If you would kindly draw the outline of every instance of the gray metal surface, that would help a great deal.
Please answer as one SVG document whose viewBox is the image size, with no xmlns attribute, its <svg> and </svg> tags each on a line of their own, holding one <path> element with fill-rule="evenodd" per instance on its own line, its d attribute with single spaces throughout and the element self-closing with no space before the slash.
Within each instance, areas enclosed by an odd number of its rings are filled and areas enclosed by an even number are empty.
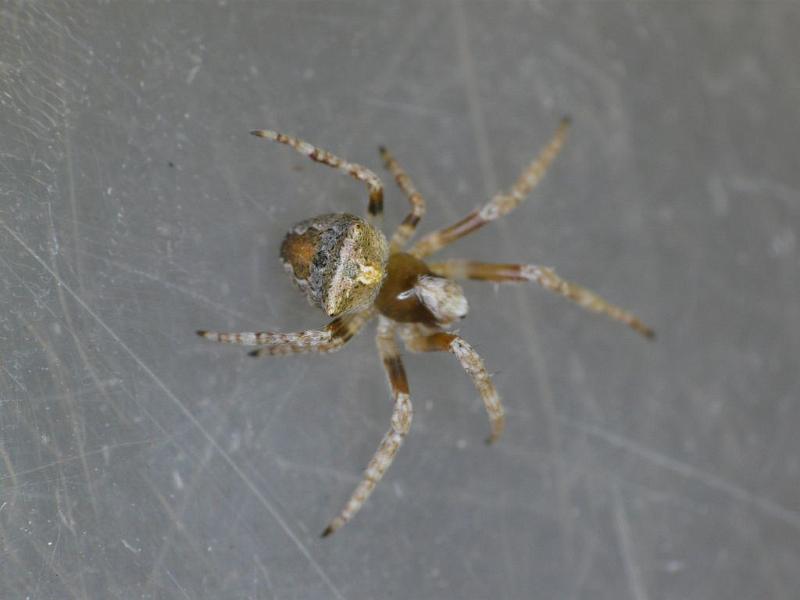
<svg viewBox="0 0 800 600">
<path fill-rule="evenodd" d="M 0 598 L 327 598 L 794 599 L 800 587 L 800 481 L 799 392 L 800 314 L 798 133 L 800 26 L 797 3 L 709 2 L 342 2 L 286 1 L 215 3 L 5 3 L 0 10 Z M 291 286 L 276 257 L 280 240 L 290 223 L 326 211 L 363 211 L 367 200 L 362 186 L 247 133 L 259 126 L 289 131 L 378 170 L 377 144 L 390 146 L 429 200 L 423 230 L 452 221 L 510 182 L 548 137 L 564 112 L 575 120 L 567 147 L 530 201 L 518 213 L 447 250 L 446 256 L 541 262 L 636 311 L 659 331 L 653 343 L 537 289 L 466 284 L 472 312 L 461 328 L 492 368 L 509 414 L 507 434 L 494 448 L 483 445 L 488 423 L 471 384 L 451 356 L 406 356 L 416 415 L 411 435 L 385 480 L 356 520 L 328 540 L 317 536 L 348 496 L 388 424 L 391 403 L 369 330 L 336 355 L 254 361 L 238 349 L 202 342 L 196 328 L 293 330 L 325 323 Z M 386 227 L 398 223 L 408 207 L 388 178 Z"/>
</svg>

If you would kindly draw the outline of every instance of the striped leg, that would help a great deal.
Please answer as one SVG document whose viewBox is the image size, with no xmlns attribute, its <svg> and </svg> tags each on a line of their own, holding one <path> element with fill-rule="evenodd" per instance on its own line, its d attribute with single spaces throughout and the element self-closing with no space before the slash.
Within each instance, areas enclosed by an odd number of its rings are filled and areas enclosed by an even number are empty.
<svg viewBox="0 0 800 600">
<path fill-rule="evenodd" d="M 593 292 L 573 283 L 561 279 L 552 269 L 531 264 L 513 264 L 485 263 L 460 259 L 455 259 L 429 265 L 434 273 L 447 278 L 460 279 L 465 278 L 484 281 L 499 282 L 536 282 L 549 291 L 568 298 L 587 310 L 610 317 L 627 325 L 646 338 L 652 339 L 655 335 L 654 331 L 631 313 L 608 302 Z"/>
<path fill-rule="evenodd" d="M 369 311 L 338 317 L 321 330 L 308 330 L 297 332 L 284 333 L 278 332 L 242 332 L 232 333 L 224 332 L 198 331 L 198 335 L 210 340 L 224 343 L 248 346 L 260 346 L 260 348 L 250 353 L 253 356 L 281 356 L 302 353 L 325 353 L 335 351 L 339 349 L 363 328 L 373 315 L 373 311 Z"/>
<path fill-rule="evenodd" d="M 474 348 L 458 335 L 441 331 L 429 334 L 424 334 L 419 327 L 408 326 L 403 329 L 403 335 L 406 346 L 411 352 L 431 352 L 446 351 L 455 355 L 464 369 L 471 378 L 483 401 L 490 421 L 491 431 L 490 435 L 487 439 L 487 443 L 491 443 L 497 440 L 501 435 L 505 425 L 504 410 L 490 375 L 486 369 L 483 361 Z"/>
<path fill-rule="evenodd" d="M 395 178 L 398 185 L 407 196 L 412 209 L 393 234 L 391 241 L 391 251 L 396 252 L 401 250 L 413 235 L 419 222 L 424 215 L 426 210 L 425 200 L 417 190 L 410 178 L 385 147 L 380 147 L 380 153 L 386 167 Z"/>
<path fill-rule="evenodd" d="M 394 407 L 389 431 L 385 434 L 376 452 L 366 468 L 363 477 L 343 509 L 330 523 L 321 536 L 327 537 L 348 522 L 360 509 L 393 461 L 395 456 L 410 428 L 412 417 L 412 408 L 405 371 L 396 345 L 394 324 L 384 317 L 380 317 L 376 339 L 377 346 L 386 371 L 394 400 Z"/>
<path fill-rule="evenodd" d="M 564 117 L 553 137 L 532 163 L 522 173 L 508 194 L 498 193 L 484 206 L 471 212 L 455 224 L 428 234 L 413 246 L 409 252 L 415 256 L 421 258 L 430 255 L 445 246 L 469 234 L 490 222 L 507 214 L 519 206 L 542 179 L 548 168 L 563 146 L 571 119 Z"/>
<path fill-rule="evenodd" d="M 369 169 L 356 163 L 351 163 L 325 150 L 297 138 L 269 130 L 255 130 L 250 133 L 258 137 L 275 141 L 289 146 L 313 160 L 337 169 L 366 184 L 369 192 L 368 217 L 370 221 L 379 220 L 383 213 L 383 184 L 377 175 Z"/>
</svg>

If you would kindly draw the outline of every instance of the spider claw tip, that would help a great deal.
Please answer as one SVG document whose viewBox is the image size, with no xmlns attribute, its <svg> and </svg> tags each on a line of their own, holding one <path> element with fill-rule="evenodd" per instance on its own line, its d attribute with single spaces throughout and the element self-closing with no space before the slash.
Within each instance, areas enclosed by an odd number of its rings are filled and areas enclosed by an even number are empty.
<svg viewBox="0 0 800 600">
<path fill-rule="evenodd" d="M 248 356 L 256 358 L 259 357 L 259 350 L 254 350 L 247 353 Z"/>
<path fill-rule="evenodd" d="M 325 538 L 331 535 L 334 531 L 333 527 L 329 525 L 326 528 L 321 534 L 320 538 Z"/>
<path fill-rule="evenodd" d="M 656 334 L 654 330 L 649 327 L 645 325 L 640 321 L 636 320 L 630 326 L 638 333 L 644 337 L 649 340 L 653 340 L 656 338 Z"/>
<path fill-rule="evenodd" d="M 208 331 L 204 330 L 198 330 L 197 329 L 196 334 L 201 337 L 206 337 L 208 333 Z"/>
<path fill-rule="evenodd" d="M 561 119 L 561 124 L 565 126 L 567 126 L 571 124 L 573 120 L 571 115 L 563 115 Z"/>
</svg>

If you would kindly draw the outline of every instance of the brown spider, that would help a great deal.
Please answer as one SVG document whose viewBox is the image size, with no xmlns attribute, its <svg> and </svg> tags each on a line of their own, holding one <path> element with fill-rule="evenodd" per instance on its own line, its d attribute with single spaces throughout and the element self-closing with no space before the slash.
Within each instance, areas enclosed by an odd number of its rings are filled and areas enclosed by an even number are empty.
<svg viewBox="0 0 800 600">
<path fill-rule="evenodd" d="M 269 332 L 230 333 L 198 331 L 202 337 L 219 342 L 257 347 L 252 356 L 272 356 L 311 352 L 320 353 L 338 350 L 374 317 L 378 317 L 376 342 L 395 401 L 390 426 L 350 499 L 321 535 L 326 537 L 341 527 L 357 513 L 393 461 L 410 427 L 412 411 L 407 380 L 395 338 L 399 334 L 410 352 L 451 352 L 471 378 L 486 407 L 491 426 L 488 442 L 497 440 L 504 428 L 504 410 L 484 362 L 471 345 L 457 334 L 443 330 L 468 314 L 468 305 L 461 288 L 453 279 L 471 279 L 495 282 L 535 282 L 587 309 L 621 321 L 649 339 L 655 334 L 636 317 L 579 286 L 561 279 L 552 269 L 532 264 L 504 264 L 455 259 L 429 264 L 422 259 L 515 209 L 539 182 L 565 142 L 570 119 L 564 118 L 551 140 L 521 175 L 508 193 L 501 193 L 457 222 L 425 236 L 408 250 L 404 249 L 425 211 L 425 201 L 404 171 L 385 148 L 380 148 L 381 158 L 410 202 L 411 210 L 388 242 L 377 226 L 383 211 L 383 184 L 368 168 L 349 162 L 297 138 L 267 130 L 251 131 L 253 135 L 288 145 L 313 160 L 335 168 L 365 183 L 369 192 L 367 220 L 348 214 L 327 214 L 303 221 L 292 227 L 281 245 L 281 259 L 308 300 L 334 319 L 323 329 L 289 333 Z"/>
</svg>

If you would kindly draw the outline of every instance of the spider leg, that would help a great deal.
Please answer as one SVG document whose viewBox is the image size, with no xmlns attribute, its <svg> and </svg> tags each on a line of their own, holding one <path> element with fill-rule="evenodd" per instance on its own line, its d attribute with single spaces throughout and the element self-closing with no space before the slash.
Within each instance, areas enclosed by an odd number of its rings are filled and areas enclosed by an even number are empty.
<svg viewBox="0 0 800 600">
<path fill-rule="evenodd" d="M 247 346 L 261 346 L 249 354 L 253 356 L 281 356 L 302 353 L 324 353 L 336 351 L 358 333 L 375 313 L 370 310 L 338 317 L 332 321 L 322 330 L 307 330 L 296 332 L 227 332 L 197 331 L 198 335 L 212 341 Z"/>
<path fill-rule="evenodd" d="M 361 165 L 349 162 L 327 151 L 295 137 L 269 130 L 255 130 L 250 133 L 257 137 L 268 139 L 290 146 L 298 152 L 307 156 L 315 161 L 337 169 L 342 172 L 366 184 L 369 194 L 368 214 L 370 222 L 377 220 L 383 215 L 383 184 L 377 175 L 369 169 Z"/>
<path fill-rule="evenodd" d="M 502 433 L 505 425 L 504 410 L 494 385 L 482 359 L 472 346 L 456 334 L 440 331 L 429 333 L 418 326 L 411 326 L 403 327 L 402 333 L 405 344 L 409 351 L 416 352 L 441 352 L 446 351 L 455 355 L 463 368 L 471 378 L 484 403 L 490 421 L 491 431 L 490 435 L 487 439 L 487 443 L 491 443 L 497 440 Z"/>
<path fill-rule="evenodd" d="M 530 165 L 522 172 L 516 182 L 507 194 L 499 193 L 481 208 L 472 211 L 459 221 L 449 226 L 433 232 L 425 236 L 412 247 L 409 252 L 419 258 L 427 256 L 465 236 L 494 220 L 509 213 L 522 203 L 530 192 L 536 187 L 563 146 L 571 119 L 564 117 L 552 138 Z"/>
<path fill-rule="evenodd" d="M 340 513 L 334 518 L 323 532 L 321 537 L 326 537 L 347 523 L 360 509 L 393 461 L 395 456 L 410 428 L 412 417 L 412 408 L 406 374 L 398 350 L 395 338 L 395 327 L 393 322 L 384 317 L 380 317 L 376 339 L 377 346 L 386 371 L 394 400 L 394 405 L 390 428 L 383 438 L 376 452 L 368 464 L 361 481 Z"/>
<path fill-rule="evenodd" d="M 398 163 L 385 147 L 381 146 L 379 150 L 385 166 L 395 178 L 398 185 L 408 198 L 412 210 L 404 219 L 395 231 L 391 239 L 391 251 L 395 252 L 401 250 L 413 235 L 419 222 L 426 212 L 426 202 L 402 167 Z"/>
<path fill-rule="evenodd" d="M 532 264 L 517 264 L 485 263 L 460 259 L 454 259 L 428 265 L 435 274 L 454 279 L 470 279 L 502 283 L 507 282 L 536 282 L 549 291 L 566 297 L 589 311 L 605 315 L 627 325 L 645 337 L 651 339 L 655 337 L 655 332 L 633 314 L 605 300 L 593 292 L 574 283 L 563 280 L 552 269 Z"/>
</svg>

